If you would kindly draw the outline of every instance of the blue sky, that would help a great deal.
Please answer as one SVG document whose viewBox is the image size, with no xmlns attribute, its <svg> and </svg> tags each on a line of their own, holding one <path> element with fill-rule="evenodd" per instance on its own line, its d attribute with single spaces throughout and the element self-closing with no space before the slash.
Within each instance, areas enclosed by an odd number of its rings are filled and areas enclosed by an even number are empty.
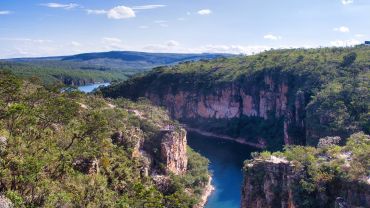
<svg viewBox="0 0 370 208">
<path fill-rule="evenodd" d="M 0 0 L 0 58 L 62 55 L 96 51 L 125 50 L 131 50 L 155 52 L 221 52 L 249 54 L 272 48 L 336 46 L 347 46 L 361 43 L 365 40 L 370 39 L 370 0 L 79 0 L 54 0 L 50 1 L 30 0 Z"/>
</svg>

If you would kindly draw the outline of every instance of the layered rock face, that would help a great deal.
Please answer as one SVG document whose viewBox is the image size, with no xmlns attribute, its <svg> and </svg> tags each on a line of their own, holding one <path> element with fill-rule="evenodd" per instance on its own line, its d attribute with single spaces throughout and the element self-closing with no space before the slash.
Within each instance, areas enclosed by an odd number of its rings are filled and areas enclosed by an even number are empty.
<svg viewBox="0 0 370 208">
<path fill-rule="evenodd" d="M 161 143 L 161 159 L 166 165 L 166 169 L 167 173 L 171 172 L 177 175 L 185 173 L 187 169 L 187 163 L 188 161 L 186 151 L 187 145 L 186 130 L 182 129 L 178 131 L 170 131 L 165 134 L 163 139 Z"/>
<path fill-rule="evenodd" d="M 294 143 L 288 131 L 291 126 L 296 126 L 304 130 L 304 121 L 305 113 L 304 109 L 306 104 L 304 92 L 294 89 L 290 89 L 288 84 L 289 78 L 285 76 L 273 78 L 271 75 L 265 74 L 261 82 L 257 85 L 253 83 L 243 82 L 234 82 L 213 88 L 209 92 L 189 90 L 173 90 L 173 88 L 169 87 L 159 93 L 149 89 L 146 91 L 145 96 L 149 98 L 154 104 L 165 106 L 174 118 L 179 120 L 198 119 L 237 119 L 243 117 L 257 117 L 265 120 L 270 119 L 283 119 L 284 124 L 280 127 L 284 130 L 284 140 L 285 144 L 290 144 Z"/>
<path fill-rule="evenodd" d="M 162 129 L 159 135 L 159 139 L 158 143 L 154 143 L 159 150 L 160 154 L 158 158 L 150 151 L 153 147 L 148 143 L 144 141 L 144 137 L 142 132 L 138 129 L 130 131 L 130 135 L 135 134 L 135 141 L 130 141 L 126 138 L 122 132 L 117 132 L 112 135 L 112 142 L 118 145 L 123 147 L 132 149 L 132 157 L 140 158 L 143 162 L 143 168 L 144 175 L 148 175 L 150 171 L 151 172 L 159 172 L 153 169 L 154 162 L 159 162 L 164 165 L 165 173 L 166 174 L 172 173 L 176 175 L 180 175 L 185 173 L 187 169 L 187 164 L 188 160 L 187 153 L 187 143 L 186 132 L 183 128 L 177 129 L 162 128 Z M 155 161 L 155 159 L 159 159 L 159 161 Z"/>
<path fill-rule="evenodd" d="M 325 192 L 316 193 L 312 196 L 303 196 L 298 194 L 300 190 L 299 185 L 301 180 L 304 176 L 304 171 L 295 172 L 292 164 L 285 160 L 273 157 L 269 160 L 255 160 L 247 164 L 245 169 L 241 203 L 241 208 L 289 208 L 308 207 L 302 203 L 306 198 L 311 197 L 315 199 L 318 203 L 317 207 L 344 207 L 348 208 L 353 207 L 361 207 L 365 208 L 370 206 L 370 184 L 359 184 L 356 182 L 351 182 L 341 181 L 337 184 L 327 184 Z"/>
</svg>

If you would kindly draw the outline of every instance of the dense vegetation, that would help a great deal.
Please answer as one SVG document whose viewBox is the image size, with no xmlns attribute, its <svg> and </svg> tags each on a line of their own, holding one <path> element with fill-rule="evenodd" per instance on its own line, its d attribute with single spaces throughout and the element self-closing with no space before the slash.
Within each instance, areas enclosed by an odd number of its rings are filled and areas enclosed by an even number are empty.
<svg viewBox="0 0 370 208">
<path fill-rule="evenodd" d="M 166 65 L 172 65 L 184 61 L 206 59 L 211 59 L 219 57 L 227 57 L 227 54 L 181 54 L 159 53 L 129 52 L 112 51 L 112 52 L 93 53 L 79 54 L 70 56 L 35 58 L 19 58 L 0 61 L 0 70 L 11 70 L 15 74 L 24 77 L 31 77 L 33 76 L 41 78 L 46 83 L 53 83 L 59 81 L 67 85 L 81 85 L 99 82 L 110 82 L 120 80 L 125 80 L 129 77 L 135 74 L 150 70 L 154 67 Z"/>
<path fill-rule="evenodd" d="M 207 160 L 190 149 L 188 151 L 188 170 L 186 174 L 178 176 L 170 175 L 167 188 L 163 190 L 156 186 L 150 175 L 142 174 L 145 163 L 141 157 L 134 157 L 134 145 L 140 138 L 149 143 L 160 134 L 159 124 L 169 124 L 177 126 L 161 108 L 151 106 L 144 99 L 136 103 L 126 100 L 108 100 L 92 95 L 86 95 L 75 91 L 62 93 L 59 87 L 44 87 L 38 84 L 36 79 L 23 80 L 8 72 L 0 71 L 0 196 L 4 195 L 11 200 L 16 207 L 143 207 L 192 207 L 198 200 L 204 186 L 208 180 Z M 113 143 L 111 136 L 118 131 L 123 132 L 126 144 Z M 145 120 L 133 113 L 136 111 L 145 112 Z M 161 161 L 154 161 L 158 166 L 156 172 L 161 173 Z"/>
<path fill-rule="evenodd" d="M 352 133 L 359 131 L 370 133 L 370 51 L 370 47 L 363 45 L 354 47 L 342 48 L 296 49 L 272 50 L 251 56 L 243 56 L 195 62 L 189 62 L 169 67 L 160 67 L 143 75 L 137 76 L 125 82 L 115 84 L 108 88 L 103 89 L 104 96 L 113 97 L 127 97 L 135 99 L 149 92 L 162 96 L 169 91 L 175 94 L 180 91 L 190 92 L 196 94 L 211 94 L 225 86 L 236 86 L 247 91 L 252 87 L 264 89 L 264 75 L 270 75 L 275 82 L 283 81 L 287 82 L 289 89 L 288 100 L 289 108 L 294 110 L 294 100 L 297 94 L 302 93 L 306 102 L 304 117 L 305 129 L 291 125 L 289 131 L 293 138 L 299 138 L 293 143 L 315 145 L 319 138 L 331 135 L 338 135 L 345 139 Z M 202 123 L 208 124 L 204 128 L 221 133 L 232 134 L 236 137 L 247 137 L 251 129 L 254 135 L 254 128 L 260 132 L 268 132 L 265 136 L 277 135 L 282 138 L 282 120 L 268 120 L 273 125 L 267 125 L 263 119 L 245 117 L 243 118 L 231 119 L 229 123 L 219 119 L 211 120 Z M 283 140 L 275 142 L 280 145 Z M 220 128 L 221 122 L 225 124 Z M 303 140 L 307 135 L 307 141 Z"/>
<path fill-rule="evenodd" d="M 271 161 L 271 156 L 275 156 L 275 158 L 282 158 L 290 163 L 293 168 L 289 176 L 294 182 L 292 185 L 294 201 L 300 207 L 332 207 L 335 201 L 338 196 L 347 197 L 361 205 L 361 197 L 356 196 L 355 193 L 347 194 L 346 191 L 351 190 L 358 190 L 359 193 L 365 192 L 369 193 L 370 159 L 370 136 L 360 132 L 350 136 L 344 146 L 339 146 L 340 141 L 340 137 L 326 137 L 321 139 L 317 148 L 313 147 L 293 146 L 286 147 L 283 152 L 279 152 L 271 153 L 267 151 L 253 154 L 253 160 L 245 161 L 245 171 L 256 171 L 250 165 L 254 160 L 261 161 Z M 265 172 L 259 172 L 259 178 L 262 179 Z"/>
<path fill-rule="evenodd" d="M 11 71 L 15 74 L 24 78 L 39 77 L 45 84 L 49 84 L 62 83 L 68 85 L 75 85 L 73 86 L 84 85 L 99 82 L 109 82 L 127 79 L 128 74 L 125 74 L 118 71 L 107 71 L 101 70 L 97 68 L 91 67 L 81 68 L 81 66 L 77 64 L 60 63 L 50 62 L 24 63 L 4 62 L 0 62 L 0 70 L 4 70 Z"/>
</svg>

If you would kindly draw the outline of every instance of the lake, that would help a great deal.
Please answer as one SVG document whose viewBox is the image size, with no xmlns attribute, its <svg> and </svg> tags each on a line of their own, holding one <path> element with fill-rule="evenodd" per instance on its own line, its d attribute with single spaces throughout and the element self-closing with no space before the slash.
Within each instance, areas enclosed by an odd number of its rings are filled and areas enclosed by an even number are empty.
<svg viewBox="0 0 370 208">
<path fill-rule="evenodd" d="M 95 89 L 101 86 L 108 86 L 111 84 L 109 83 L 94 83 L 96 84 L 92 84 L 81 86 L 78 87 L 79 90 L 85 93 L 89 93 L 93 91 Z"/>
<path fill-rule="evenodd" d="M 209 198 L 205 208 L 240 208 L 241 192 L 241 187 L 243 178 L 242 169 L 244 160 L 251 158 L 250 153 L 258 150 L 251 147 L 234 142 L 221 139 L 203 136 L 192 132 L 188 132 L 188 142 L 189 146 L 210 160 L 210 170 L 213 176 L 213 183 L 215 190 Z"/>
<path fill-rule="evenodd" d="M 188 145 L 201 154 L 210 160 L 210 165 L 209 167 L 213 178 L 212 183 L 215 188 L 215 190 L 209 198 L 205 208 L 240 208 L 241 192 L 241 187 L 243 178 L 242 169 L 244 160 L 250 159 L 251 152 L 257 151 L 257 149 L 231 141 L 210 137 L 203 136 L 193 132 L 188 132 L 187 138 L 188 140 Z M 79 90 L 88 93 L 100 86 L 108 86 L 110 83 L 103 83 L 99 84 L 93 84 L 79 87 Z"/>
</svg>

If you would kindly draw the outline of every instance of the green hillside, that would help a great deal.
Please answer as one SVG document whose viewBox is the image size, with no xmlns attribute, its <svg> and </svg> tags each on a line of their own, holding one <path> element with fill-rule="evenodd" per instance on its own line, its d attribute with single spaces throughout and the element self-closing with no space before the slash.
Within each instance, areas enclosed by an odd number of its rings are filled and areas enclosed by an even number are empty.
<svg viewBox="0 0 370 208">
<path fill-rule="evenodd" d="M 296 139 L 293 143 L 302 144 L 316 144 L 319 138 L 330 135 L 339 135 L 345 138 L 352 133 L 362 130 L 370 134 L 370 47 L 362 45 L 357 47 L 341 48 L 297 49 L 271 50 L 256 55 L 185 63 L 168 67 L 160 67 L 143 75 L 137 76 L 125 82 L 115 84 L 102 90 L 104 95 L 110 97 L 126 97 L 136 99 L 149 93 L 157 95 L 163 99 L 168 92 L 174 95 L 180 92 L 184 92 L 196 95 L 216 95 L 216 91 L 231 87 L 247 92 L 251 91 L 252 96 L 258 97 L 259 93 L 252 89 L 269 89 L 264 80 L 266 74 L 273 79 L 274 83 L 286 82 L 289 89 L 287 97 L 288 101 L 288 108 L 294 112 L 294 100 L 300 92 L 304 93 L 305 106 L 302 120 L 306 124 L 305 129 L 293 126 L 288 130 Z M 252 117 L 242 117 L 234 119 L 195 119 L 187 122 L 219 134 L 228 134 L 235 137 L 243 137 L 253 135 L 269 138 L 277 145 L 280 141 L 273 139 L 277 136 L 282 138 L 282 120 L 272 118 L 266 121 Z"/>
<path fill-rule="evenodd" d="M 27 80 L 21 79 L 7 72 L 0 71 L 0 195 L 11 200 L 15 207 L 159 207 L 191 207 L 197 203 L 208 180 L 207 160 L 189 148 L 183 156 L 188 158 L 187 169 L 185 173 L 178 175 L 166 172 L 166 163 L 160 156 L 161 144 L 163 137 L 162 125 L 172 125 L 174 134 L 181 129 L 179 125 L 170 119 L 162 109 L 152 106 L 145 100 L 136 103 L 126 100 L 106 100 L 100 97 L 85 94 L 78 92 L 63 92 L 57 87 L 46 88 Z M 162 180 L 155 180 L 155 176 L 159 176 Z"/>
</svg>

